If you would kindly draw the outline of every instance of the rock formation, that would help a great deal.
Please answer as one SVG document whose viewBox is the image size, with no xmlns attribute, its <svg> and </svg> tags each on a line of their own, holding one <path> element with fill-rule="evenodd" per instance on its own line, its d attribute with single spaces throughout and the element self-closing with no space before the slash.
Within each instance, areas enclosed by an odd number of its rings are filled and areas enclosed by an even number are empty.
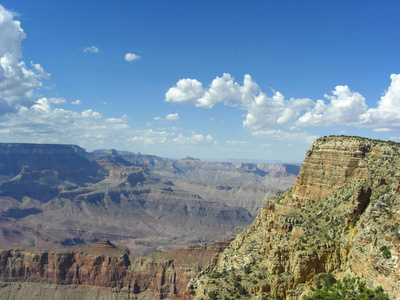
<svg viewBox="0 0 400 300">
<path fill-rule="evenodd" d="M 309 295 L 330 273 L 337 279 L 349 276 L 361 277 L 371 287 L 382 286 L 392 299 L 399 299 L 400 291 L 400 267 L 399 263 L 400 239 L 400 144 L 354 137 L 333 136 L 316 140 L 307 154 L 293 188 L 284 193 L 268 199 L 266 205 L 249 229 L 238 235 L 228 248 L 215 259 L 208 270 L 190 283 L 190 287 L 186 294 L 186 299 L 301 299 L 305 295 Z"/>
<path fill-rule="evenodd" d="M 204 162 L 197 159 L 186 159 L 179 161 L 147 155 L 127 153 L 114 150 L 101 150 L 90 153 L 75 145 L 0 144 L 0 243 L 16 246 L 31 246 L 57 248 L 80 246 L 105 238 L 128 247 L 138 255 L 144 255 L 156 251 L 168 251 L 192 244 L 226 239 L 235 234 L 238 228 L 251 224 L 264 202 L 266 196 L 275 194 L 285 189 L 294 182 L 297 166 L 273 164 L 241 164 Z"/>
<path fill-rule="evenodd" d="M 297 179 L 292 189 L 267 199 L 266 204 L 251 226 L 238 235 L 230 244 L 226 242 L 204 245 L 191 246 L 171 252 L 155 253 L 146 257 L 134 257 L 126 248 L 118 246 L 104 239 L 93 245 L 71 249 L 47 250 L 35 248 L 0 247 L 0 298 L 23 299 L 35 293 L 44 299 L 64 299 L 61 297 L 98 299 L 301 299 L 322 284 L 330 275 L 338 279 L 348 276 L 360 276 L 372 289 L 380 284 L 392 299 L 399 299 L 400 291 L 399 257 L 400 253 L 400 144 L 354 137 L 333 136 L 316 140 L 307 154 Z M 101 204 L 110 207 L 117 204 L 126 208 L 129 201 L 139 208 L 156 202 L 150 211 L 169 211 L 169 206 L 160 206 L 158 194 L 169 193 L 174 184 L 153 177 L 149 178 L 146 167 L 106 159 L 99 163 L 104 170 L 111 170 L 107 166 L 119 164 L 120 168 L 108 173 L 104 180 L 97 183 L 97 188 L 105 194 L 99 197 L 82 187 L 83 194 L 65 190 L 66 195 L 73 194 L 86 213 L 96 210 Z M 135 192 L 146 190 L 143 185 L 148 179 L 162 185 L 162 189 L 148 193 L 146 203 L 137 201 L 121 192 L 113 196 L 114 190 L 103 190 L 109 186 L 140 189 Z M 19 213 L 21 219 L 32 218 L 41 214 L 27 207 L 19 211 L 6 210 L 16 218 Z M 205 213 L 194 197 L 181 213 L 188 210 Z M 72 216 L 77 212 L 66 199 L 58 201 L 58 206 L 67 207 Z M 193 159 L 184 159 L 184 165 L 199 163 Z M 5 197 L 3 201 L 9 206 L 12 200 Z M 221 186 L 215 189 L 226 191 L 230 188 Z M 169 199 L 170 204 L 181 201 Z M 161 218 L 165 215 L 161 213 L 155 216 Z M 217 229 L 222 224 L 215 224 Z"/>
<path fill-rule="evenodd" d="M 159 253 L 146 257 L 136 258 L 132 256 L 127 248 L 114 245 L 105 238 L 96 243 L 85 247 L 72 249 L 49 250 L 34 248 L 20 248 L 0 247 L 0 299 L 65 299 L 69 297 L 80 299 L 168 299 L 185 291 L 188 281 L 205 268 L 213 256 L 225 249 L 229 242 L 219 242 L 211 244 L 191 246 L 168 253 Z"/>
</svg>

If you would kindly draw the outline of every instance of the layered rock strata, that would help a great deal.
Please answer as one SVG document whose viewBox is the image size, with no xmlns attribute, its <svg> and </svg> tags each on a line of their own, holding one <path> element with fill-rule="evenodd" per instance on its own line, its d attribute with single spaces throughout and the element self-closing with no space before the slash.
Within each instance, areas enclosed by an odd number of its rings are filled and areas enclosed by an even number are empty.
<svg viewBox="0 0 400 300">
<path fill-rule="evenodd" d="M 37 293 L 37 298 L 44 299 L 65 299 L 68 295 L 83 299 L 146 299 L 168 299 L 183 292 L 189 281 L 199 272 L 205 269 L 212 257 L 226 248 L 230 241 L 192 246 L 174 251 L 170 253 L 158 253 L 148 257 L 134 258 L 127 248 L 113 245 L 108 240 L 104 239 L 92 245 L 75 249 L 49 250 L 33 248 L 20 248 L 0 247 L 0 299 L 20 299 L 32 297 L 29 291 Z"/>
<path fill-rule="evenodd" d="M 266 205 L 249 229 L 238 235 L 231 245 L 214 260 L 208 271 L 192 281 L 186 295 L 187 299 L 206 299 L 210 298 L 225 299 L 301 299 L 322 284 L 329 273 L 338 279 L 348 276 L 359 276 L 371 287 L 382 286 L 392 299 L 399 299 L 400 291 L 400 266 L 399 262 L 400 238 L 400 144 L 360 138 L 336 136 L 316 140 L 307 154 L 298 177 L 293 188 L 282 194 L 268 199 Z"/>
<path fill-rule="evenodd" d="M 178 161 L 154 156 L 107 150 L 101 150 L 88 153 L 78 146 L 68 145 L 0 143 L 0 243 L 12 246 L 59 248 L 84 245 L 102 238 L 107 238 L 128 248 L 141 257 L 155 251 L 169 251 L 193 244 L 225 239 L 235 235 L 237 229 L 251 224 L 263 205 L 266 196 L 274 195 L 291 186 L 298 171 L 297 165 L 206 162 L 190 158 Z"/>
</svg>

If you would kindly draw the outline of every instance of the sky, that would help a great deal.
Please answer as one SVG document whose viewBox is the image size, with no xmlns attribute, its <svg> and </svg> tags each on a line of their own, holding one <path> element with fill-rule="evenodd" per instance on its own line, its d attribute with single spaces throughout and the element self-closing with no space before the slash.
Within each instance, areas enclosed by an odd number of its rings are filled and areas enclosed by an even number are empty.
<svg viewBox="0 0 400 300">
<path fill-rule="evenodd" d="M 400 0 L 335 1 L 253 0 L 166 0 L 150 1 L 60 0 L 56 1 L 0 0 L 0 142 L 47 143 L 76 144 L 90 151 L 97 149 L 115 149 L 174 158 L 192 157 L 208 160 L 232 160 L 301 163 L 315 138 L 332 135 L 355 135 L 384 140 L 400 141 Z"/>
</svg>

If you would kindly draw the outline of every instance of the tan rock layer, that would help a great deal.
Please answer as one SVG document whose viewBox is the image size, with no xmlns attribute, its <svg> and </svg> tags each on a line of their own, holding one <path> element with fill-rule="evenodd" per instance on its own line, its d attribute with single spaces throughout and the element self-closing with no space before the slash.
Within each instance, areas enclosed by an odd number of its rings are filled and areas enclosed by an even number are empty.
<svg viewBox="0 0 400 300">
<path fill-rule="evenodd" d="M 366 177 L 366 169 L 361 163 L 366 154 L 372 150 L 372 141 L 360 141 L 360 139 L 354 138 L 347 139 L 340 137 L 331 137 L 329 138 L 322 138 L 315 141 L 310 150 L 308 150 L 302 166 L 301 171 L 294 183 L 292 197 L 299 200 L 301 203 L 327 196 L 334 190 L 346 183 L 350 179 Z"/>
<path fill-rule="evenodd" d="M 293 188 L 280 195 L 268 199 L 267 204 L 249 228 L 237 236 L 230 246 L 217 256 L 208 270 L 191 282 L 184 299 L 207 299 L 215 295 L 219 299 L 302 299 L 323 282 L 329 272 L 337 279 L 349 276 L 358 276 L 363 278 L 369 287 L 374 288 L 381 285 L 392 299 L 400 299 L 400 144 L 354 137 L 330 137 L 316 140 L 308 152 Z"/>
</svg>

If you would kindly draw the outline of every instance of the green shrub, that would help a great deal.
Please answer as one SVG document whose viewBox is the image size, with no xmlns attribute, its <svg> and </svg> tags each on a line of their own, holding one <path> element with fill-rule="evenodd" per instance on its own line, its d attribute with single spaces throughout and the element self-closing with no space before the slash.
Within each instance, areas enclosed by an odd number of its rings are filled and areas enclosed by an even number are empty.
<svg viewBox="0 0 400 300">
<path fill-rule="evenodd" d="M 362 300 L 366 299 L 385 300 L 390 300 L 388 295 L 384 293 L 382 287 L 379 287 L 374 290 L 366 288 L 366 284 L 358 278 L 344 278 L 343 281 L 339 280 L 334 284 L 330 286 L 326 286 L 321 289 L 317 289 L 312 296 L 306 296 L 303 300 L 338 300 L 345 299 Z"/>
<path fill-rule="evenodd" d="M 381 252 L 383 257 L 387 259 L 391 258 L 391 254 L 390 250 L 388 246 L 382 246 L 380 249 Z"/>
<path fill-rule="evenodd" d="M 331 286 L 336 283 L 336 279 L 334 277 L 331 273 L 328 273 L 323 276 L 323 277 L 324 286 L 328 287 Z"/>
<path fill-rule="evenodd" d="M 208 294 L 210 300 L 217 300 L 217 292 L 215 291 L 210 291 Z"/>
<path fill-rule="evenodd" d="M 244 273 L 246 274 L 250 274 L 251 272 L 251 267 L 252 266 L 248 265 L 244 267 Z"/>
</svg>

